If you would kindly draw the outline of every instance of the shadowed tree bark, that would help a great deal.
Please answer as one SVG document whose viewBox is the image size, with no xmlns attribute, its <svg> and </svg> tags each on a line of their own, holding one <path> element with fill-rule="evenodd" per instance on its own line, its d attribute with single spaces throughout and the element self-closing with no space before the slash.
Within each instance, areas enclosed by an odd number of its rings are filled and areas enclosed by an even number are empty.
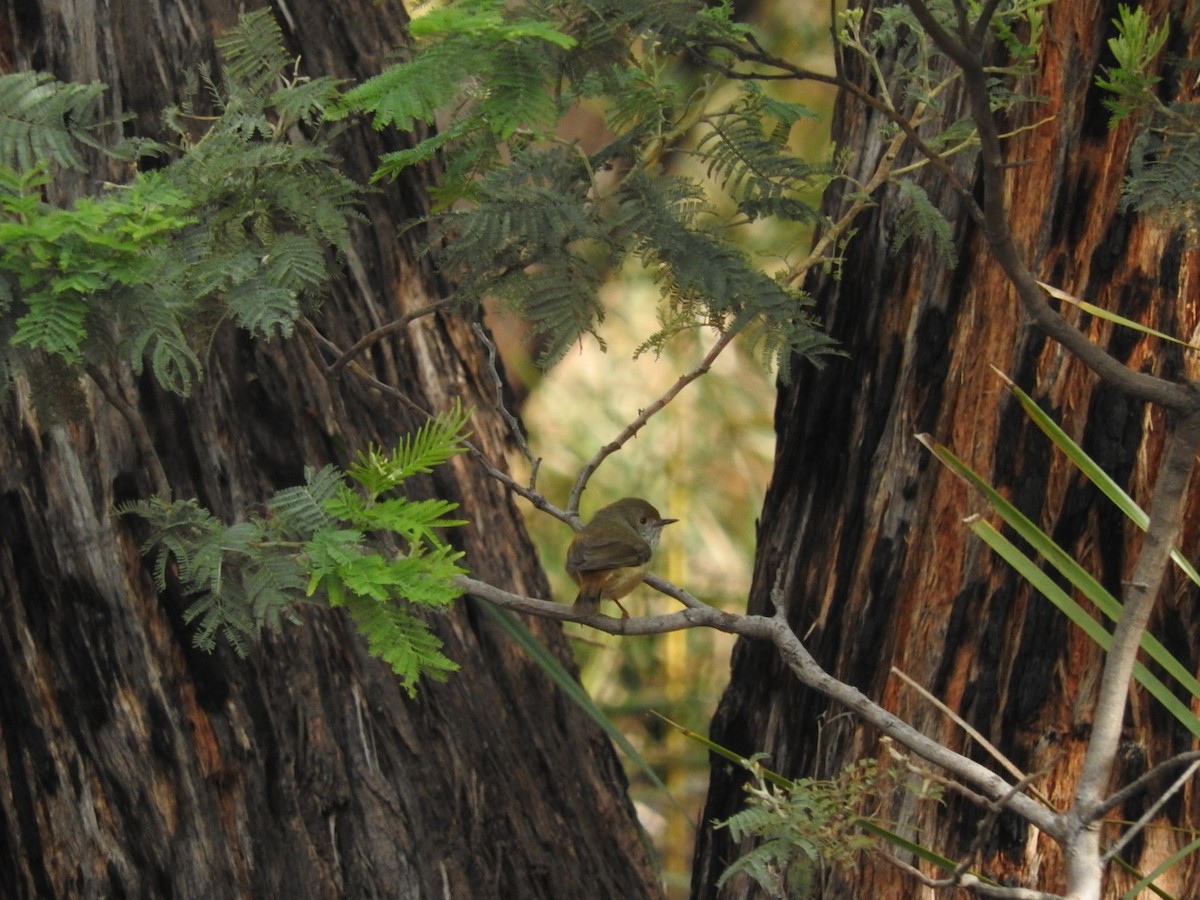
<svg viewBox="0 0 1200 900">
<path fill-rule="evenodd" d="M 638 897 L 659 895 L 617 761 L 607 741 L 473 605 L 465 600 L 435 626 L 462 672 L 409 700 L 340 613 L 307 610 L 304 624 L 267 637 L 240 661 L 226 647 L 211 655 L 195 650 L 181 618 L 185 598 L 158 595 L 139 551 L 139 528 L 110 514 L 114 503 L 152 494 L 151 464 L 131 435 L 131 423 L 88 382 L 83 416 L 57 421 L 32 404 L 24 381 L 0 400 L 0 890 L 4 897 Z M 101 374 L 144 423 L 177 497 L 194 496 L 226 520 L 302 477 L 303 466 L 347 462 L 371 440 L 388 444 L 421 420 L 349 376 L 330 382 L 305 339 L 254 343 L 225 326 L 205 358 L 207 378 L 190 399 L 180 401 L 122 370 Z M 163 106 L 183 100 L 184 77 L 200 63 L 216 64 L 213 37 L 233 25 L 242 5 L 228 0 L 86 0 L 71 4 L 33 0 L 8 6 L 0 17 L 0 64 L 11 70 L 45 69 L 63 80 L 108 82 L 108 113 L 134 112 L 133 132 L 150 133 Z M 316 322 L 340 346 L 440 295 L 438 283 L 396 227 L 426 209 L 425 186 L 412 179 L 370 196 L 343 273 Z M 505 431 L 487 412 L 494 394 L 483 351 L 464 320 L 429 316 L 362 357 L 375 374 L 429 410 L 442 410 L 456 397 L 477 408 L 473 441 L 498 464 L 505 451 Z M 358 0 L 290 0 L 275 9 L 290 46 L 309 73 L 361 78 L 374 74 L 401 39 L 405 17 L 400 5 Z M 461 545 L 476 576 L 526 594 L 548 596 L 547 586 L 510 497 L 473 461 L 459 457 L 421 488 L 462 503 Z M 339 147 L 353 176 L 365 183 L 384 144 L 377 135 L 352 130 Z M 62 200 L 93 190 L 106 173 L 101 168 L 74 180 Z M 569 657 L 557 625 L 532 626 L 565 662 Z"/>
<path fill-rule="evenodd" d="M 769 612 L 775 586 L 789 598 L 790 623 L 827 671 L 859 688 L 929 735 L 994 767 L 994 762 L 957 726 L 891 672 L 896 667 L 957 711 L 1035 780 L 1035 787 L 1060 808 L 1068 805 L 1087 741 L 1102 659 L 1097 647 L 963 528 L 962 519 L 985 505 L 919 447 L 913 435 L 927 431 L 988 477 L 1119 597 L 1141 534 L 1073 469 L 1025 417 L 990 367 L 997 366 L 1049 410 L 1093 457 L 1145 507 L 1169 423 L 1162 413 L 1099 385 L 1083 366 L 1026 324 L 1015 297 L 958 196 L 929 168 L 918 179 L 953 226 L 959 266 L 948 271 L 924 243 L 888 252 L 897 211 L 890 191 L 850 245 L 840 282 L 822 274 L 811 285 L 826 323 L 851 356 L 820 371 L 803 370 L 779 392 L 777 464 L 764 506 L 749 612 Z M 1039 279 L 1165 332 L 1189 338 L 1200 321 L 1195 298 L 1200 259 L 1183 237 L 1118 207 L 1133 129 L 1128 122 L 1111 132 L 1095 77 L 1106 62 L 1116 6 L 1061 0 L 1047 8 L 1044 56 L 1029 93 L 1046 97 L 1011 125 L 1042 123 L 1007 140 L 1005 187 L 1015 237 Z M 732 680 L 712 724 L 713 739 L 742 753 L 767 752 L 767 766 L 789 775 L 827 777 L 861 757 L 879 755 L 878 734 L 794 682 L 767 645 L 742 640 L 734 652 Z M 1001 882 L 1061 891 L 1063 861 L 1055 846 L 1012 815 L 1002 815 L 983 844 L 981 870 Z M 969 849 L 983 812 L 952 796 L 941 808 L 902 793 L 885 798 L 879 815 L 929 848 L 955 858 Z M 1117 779 L 1123 784 L 1194 743 L 1192 736 L 1139 688 L 1133 696 Z M 1171 378 L 1196 377 L 1195 365 L 1176 346 L 1066 313 L 1131 368 Z M 1162 595 L 1150 628 L 1193 672 L 1200 657 L 1197 591 L 1177 575 Z M 880 860 L 866 860 L 858 870 L 831 873 L 822 897 L 915 897 L 916 881 Z M 759 896 L 744 880 L 718 893 L 714 881 L 740 852 L 725 831 L 706 829 L 699 838 L 692 890 L 696 898 Z M 852 99 L 841 99 L 833 133 L 855 156 L 855 169 L 869 173 L 882 150 L 879 118 Z M 704 820 L 726 818 L 744 804 L 744 773 L 717 760 Z M 1152 3 L 1151 19 L 1172 23 L 1171 53 L 1196 57 L 1198 5 Z M 1129 846 L 1123 857 L 1147 872 L 1188 840 L 1153 826 Z M 1156 825 L 1198 826 L 1195 786 L 1190 785 L 1168 803 Z M 1194 856 L 1158 882 L 1179 897 L 1194 894 L 1200 868 Z M 1194 76 L 1165 69 L 1164 99 L 1193 91 Z M 1199 511 L 1193 497 L 1186 516 L 1183 551 L 1196 557 Z M 1151 791 L 1111 815 L 1134 820 L 1155 796 Z M 975 162 L 954 162 L 965 183 L 980 190 Z M 844 187 L 830 191 L 825 208 L 833 213 L 845 204 Z M 947 122 L 967 113 L 961 98 L 950 97 Z M 1109 892 L 1118 897 L 1133 881 L 1114 875 Z"/>
</svg>

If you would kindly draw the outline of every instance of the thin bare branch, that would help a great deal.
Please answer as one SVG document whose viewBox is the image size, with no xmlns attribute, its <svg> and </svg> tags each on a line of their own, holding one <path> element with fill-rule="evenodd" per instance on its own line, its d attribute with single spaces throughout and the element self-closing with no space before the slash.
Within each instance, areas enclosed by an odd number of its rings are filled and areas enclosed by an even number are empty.
<svg viewBox="0 0 1200 900">
<path fill-rule="evenodd" d="M 980 732 L 948 706 L 894 665 L 890 671 L 907 684 L 930 703 L 940 710 L 973 739 L 1011 775 L 1023 783 L 1028 783 L 1030 776 L 1025 773 Z M 1035 790 L 1033 794 L 1041 799 L 1049 806 L 1049 800 L 1043 795 Z"/>
<path fill-rule="evenodd" d="M 1155 801 L 1134 824 L 1127 829 L 1124 834 L 1107 849 L 1101 857 L 1102 863 L 1106 864 L 1120 853 L 1137 834 L 1158 815 L 1162 808 L 1174 794 L 1178 792 L 1195 774 L 1200 768 L 1200 759 L 1192 763 Z"/>
<path fill-rule="evenodd" d="M 1154 782 L 1177 769 L 1200 759 L 1200 751 L 1188 751 L 1167 759 L 1107 798 L 1098 805 L 1094 814 L 1097 818 L 1104 816 L 1111 810 L 1144 791 Z"/>
<path fill-rule="evenodd" d="M 618 619 L 601 615 L 579 615 L 572 606 L 524 597 L 462 575 L 454 580 L 466 592 L 509 610 L 565 621 L 579 622 L 610 634 L 625 635 L 657 634 L 697 627 L 706 627 L 749 638 L 766 640 L 775 646 L 781 658 L 803 684 L 827 696 L 929 762 L 954 774 L 957 778 L 975 785 L 993 801 L 1004 798 L 1013 812 L 1058 841 L 1065 836 L 1062 816 L 1022 793 L 1013 794 L 1013 785 L 981 764 L 938 743 L 871 700 L 857 688 L 839 681 L 820 667 L 785 620 L 777 616 L 735 615 L 696 601 L 698 605 L 670 614 Z"/>
<path fill-rule="evenodd" d="M 530 466 L 529 489 L 535 491 L 538 472 L 542 460 L 532 452 L 528 444 L 521 424 L 516 417 L 507 407 L 504 400 L 504 383 L 498 368 L 498 352 L 496 346 L 481 323 L 477 321 L 472 323 L 472 329 L 487 351 L 488 370 L 492 378 L 495 395 L 495 408 L 507 426 L 520 451 Z"/>
<path fill-rule="evenodd" d="M 569 496 L 567 510 L 577 515 L 581 498 L 591 476 L 606 458 L 619 450 L 641 430 L 652 417 L 664 408 L 687 386 L 709 371 L 718 356 L 733 340 L 738 332 L 734 328 L 722 333 L 713 346 L 695 368 L 680 376 L 673 385 L 656 400 L 642 410 L 618 435 L 614 440 L 600 448 L 579 473 Z"/>
<path fill-rule="evenodd" d="M 915 867 L 887 853 L 880 853 L 879 858 L 909 875 L 924 885 L 931 888 L 957 887 L 983 897 L 996 898 L 1000 900 L 1068 900 L 1062 895 L 1024 888 L 993 885 L 980 881 L 976 876 L 967 874 L 957 881 L 949 882 L 945 879 L 935 879 L 925 874 Z"/>
<path fill-rule="evenodd" d="M 961 885 L 964 879 L 970 877 L 968 870 L 972 861 L 978 857 L 989 838 L 1001 813 L 1005 811 L 1013 797 L 1030 787 L 1035 778 L 1045 773 L 1035 773 L 1024 777 L 1014 784 L 1006 796 L 990 803 L 986 815 L 981 818 L 973 841 L 967 852 L 954 869 L 952 885 Z"/>
<path fill-rule="evenodd" d="M 393 321 L 369 332 L 361 338 L 348 350 L 343 353 L 328 367 L 330 374 L 336 377 L 340 375 L 348 363 L 369 347 L 386 337 L 404 329 L 415 320 L 431 315 L 453 303 L 453 298 L 446 298 L 431 303 L 410 312 Z"/>
<path fill-rule="evenodd" d="M 119 412 L 129 426 L 131 436 L 141 454 L 157 495 L 168 500 L 172 497 L 172 488 L 144 419 L 141 414 L 108 379 L 106 375 L 95 365 L 88 363 L 85 368 L 86 373 L 109 403 Z"/>
<path fill-rule="evenodd" d="M 523 485 L 496 465 L 473 442 L 465 441 L 464 445 L 471 457 L 483 466 L 488 475 L 531 503 L 534 507 L 553 516 L 577 529 L 581 526 L 578 515 L 572 515 L 553 504 L 542 494 Z M 346 368 L 372 389 L 392 398 L 414 412 L 426 418 L 432 418 L 434 414 L 396 388 L 377 379 L 356 362 L 350 361 Z M 315 344 L 338 356 L 342 355 L 340 348 L 326 337 L 307 319 L 300 319 L 302 328 Z"/>
</svg>

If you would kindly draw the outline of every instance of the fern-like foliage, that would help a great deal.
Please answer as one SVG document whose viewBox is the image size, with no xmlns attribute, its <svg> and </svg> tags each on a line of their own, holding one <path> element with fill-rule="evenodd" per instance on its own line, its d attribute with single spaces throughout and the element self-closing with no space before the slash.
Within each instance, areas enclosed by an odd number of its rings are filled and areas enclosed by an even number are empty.
<svg viewBox="0 0 1200 900">
<path fill-rule="evenodd" d="M 900 764 L 884 765 L 873 759 L 864 759 L 845 768 L 833 780 L 801 779 L 780 784 L 785 780 L 763 769 L 760 756 L 744 761 L 752 776 L 746 787 L 749 802 L 744 809 L 715 826 L 728 829 L 735 842 L 753 840 L 754 846 L 730 865 L 718 880 L 718 889 L 739 874 L 751 878 L 769 897 L 814 897 L 820 873 L 831 868 L 856 865 L 857 854 L 872 844 L 872 839 L 861 828 L 867 804 L 875 796 L 909 780 Z M 908 788 L 930 798 L 937 796 L 922 785 Z"/>
<path fill-rule="evenodd" d="M 736 248 L 736 228 L 762 218 L 813 225 L 821 221 L 812 203 L 835 173 L 826 165 L 805 164 L 789 147 L 792 128 L 812 113 L 750 84 L 730 99 L 714 90 L 711 79 L 697 92 L 672 76 L 679 59 L 724 52 L 716 48 L 748 36 L 748 27 L 734 23 L 729 5 L 680 0 L 649 4 L 620 0 L 575 5 L 541 0 L 510 4 L 480 0 L 458 0 L 416 19 L 404 61 L 346 93 L 335 114 L 365 113 L 377 128 L 441 124 L 441 131 L 408 150 L 385 157 L 376 177 L 389 177 L 444 152 L 444 168 L 427 245 L 458 285 L 457 299 L 467 304 L 498 296 L 530 322 L 543 348 L 540 364 L 552 364 L 586 333 L 596 335 L 604 313 L 596 290 L 614 266 L 641 265 L 662 286 L 661 329 L 645 345 L 655 350 L 678 331 L 699 326 L 753 330 L 763 336 L 769 359 L 788 363 L 795 354 L 816 360 L 833 349 L 810 314 L 807 298 L 766 272 L 762 262 Z M 588 152 L 556 137 L 563 114 L 581 104 L 604 111 L 612 139 Z M 671 153 L 692 156 L 741 214 L 736 222 L 716 212 L 729 206 L 696 179 L 669 173 L 666 158 Z"/>
<path fill-rule="evenodd" d="M 7 274 L 13 287 L 7 313 L 15 314 L 10 346 L 45 351 L 74 364 L 82 361 L 90 336 L 109 334 L 114 324 L 114 309 L 128 309 L 163 281 L 170 235 L 194 223 L 190 201 L 155 174 L 144 176 L 126 190 L 116 191 L 100 199 L 82 198 L 71 210 L 49 207 L 41 201 L 41 192 L 50 175 L 44 168 L 35 168 L 23 174 L 0 166 L 0 270 Z M 143 349 L 153 345 L 152 353 L 164 353 L 159 341 L 177 341 L 182 336 L 177 323 L 163 321 L 164 307 L 147 307 L 148 318 L 157 318 L 157 326 L 148 324 L 140 336 Z M 191 379 L 187 371 L 199 362 L 189 350 L 179 347 L 180 358 L 170 362 L 160 357 L 160 366 L 174 370 L 165 377 L 185 383 Z"/>
<path fill-rule="evenodd" d="M 83 85 L 63 83 L 46 73 L 22 72 L 0 75 L 0 165 L 23 173 L 53 163 L 70 169 L 83 170 L 87 167 L 78 150 L 78 144 L 101 148 L 94 131 L 103 123 L 98 121 L 99 101 L 106 88 L 100 84 Z"/>
<path fill-rule="evenodd" d="M 146 518 L 153 532 L 142 551 L 154 556 L 154 578 L 161 591 L 174 582 L 194 600 L 184 613 L 186 622 L 196 624 L 195 645 L 211 652 L 222 637 L 240 656 L 263 627 L 278 630 L 285 621 L 298 622 L 298 608 L 321 598 L 348 611 L 373 653 L 391 666 L 411 695 L 422 676 L 441 680 L 458 667 L 441 652 L 441 643 L 422 616 L 424 610 L 445 608 L 461 594 L 452 579 L 465 571 L 457 564 L 462 555 L 444 542 L 443 531 L 466 523 L 451 516 L 456 505 L 442 500 L 412 500 L 401 494 L 407 479 L 428 472 L 463 450 L 469 413 L 458 407 L 426 424 L 388 453 L 372 447 L 345 474 L 330 466 L 305 470 L 305 484 L 279 491 L 266 502 L 263 512 L 227 526 L 193 500 L 169 502 L 159 498 L 122 504 L 116 513 Z"/>
<path fill-rule="evenodd" d="M 1107 42 L 1117 63 L 1097 79 L 1098 86 L 1110 93 L 1104 104 L 1112 111 L 1111 127 L 1131 116 L 1138 116 L 1140 126 L 1132 148 L 1129 174 L 1123 186 L 1123 206 L 1151 217 L 1165 227 L 1182 229 L 1194 244 L 1200 239 L 1200 115 L 1194 102 L 1163 102 L 1154 89 L 1162 79 L 1151 71 L 1152 64 L 1166 46 L 1170 29 L 1165 23 L 1155 27 L 1147 10 L 1120 5 L 1114 23 L 1119 34 Z M 1200 60 L 1176 61 L 1180 80 L 1200 70 Z"/>
<path fill-rule="evenodd" d="M 804 118 L 813 119 L 817 115 L 804 106 L 771 98 L 757 83 L 751 82 L 742 88 L 742 96 L 732 106 L 705 120 L 709 130 L 697 144 L 696 152 L 705 160 L 709 176 L 717 179 L 751 221 L 768 216 L 816 225 L 821 218 L 810 202 L 835 174 L 828 165 L 813 165 L 795 155 L 788 144 L 793 125 Z"/>
<path fill-rule="evenodd" d="M 893 226 L 890 249 L 893 254 L 897 253 L 907 240 L 914 235 L 927 238 L 932 242 L 935 253 L 948 268 L 955 268 L 957 261 L 957 254 L 949 223 L 937 208 L 932 203 L 923 189 L 914 182 L 906 180 L 898 184 L 901 205 L 900 212 Z"/>
<path fill-rule="evenodd" d="M 56 165 L 82 167 L 76 143 L 95 144 L 95 108 L 103 86 L 64 85 L 44 75 L 0 76 L 0 338 L 0 389 L 14 370 L 30 364 L 34 354 L 51 354 L 71 365 L 121 356 L 139 371 L 148 363 L 162 386 L 185 395 L 202 374 L 203 351 L 211 324 L 230 319 L 259 337 L 290 334 L 296 319 L 319 303 L 329 276 L 330 251 L 345 248 L 359 187 L 341 173 L 320 129 L 300 143 L 292 139 L 297 124 L 317 125 L 339 90 L 337 80 L 299 77 L 269 10 L 247 14 L 221 42 L 226 67 L 223 80 L 199 72 L 194 83 L 207 105 L 203 117 L 187 106 L 167 111 L 179 134 L 175 160 L 68 208 L 55 208 L 42 200 Z"/>
</svg>

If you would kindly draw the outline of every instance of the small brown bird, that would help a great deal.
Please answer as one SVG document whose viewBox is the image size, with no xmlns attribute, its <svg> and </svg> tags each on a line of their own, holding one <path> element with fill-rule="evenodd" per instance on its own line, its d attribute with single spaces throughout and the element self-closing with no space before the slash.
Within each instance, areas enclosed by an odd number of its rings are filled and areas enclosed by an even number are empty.
<svg viewBox="0 0 1200 900">
<path fill-rule="evenodd" d="M 583 614 L 596 614 L 602 599 L 614 599 L 625 618 L 629 615 L 619 601 L 641 583 L 648 570 L 648 564 L 659 541 L 662 527 L 679 520 L 661 517 L 657 509 L 645 500 L 630 497 L 619 500 L 597 511 L 592 519 L 573 539 L 567 552 L 566 570 L 581 588 L 573 606 Z"/>
</svg>

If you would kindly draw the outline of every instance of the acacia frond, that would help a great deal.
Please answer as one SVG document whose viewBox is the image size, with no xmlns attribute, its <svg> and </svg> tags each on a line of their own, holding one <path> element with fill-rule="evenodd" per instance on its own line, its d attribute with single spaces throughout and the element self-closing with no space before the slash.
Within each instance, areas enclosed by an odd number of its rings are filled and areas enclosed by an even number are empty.
<svg viewBox="0 0 1200 900">
<path fill-rule="evenodd" d="M 242 14 L 239 18 L 237 26 L 216 40 L 216 44 L 222 55 L 228 77 L 252 95 L 262 94 L 289 71 L 293 62 L 284 51 L 282 33 L 269 6 Z"/>
<path fill-rule="evenodd" d="M 389 453 L 370 449 L 350 474 L 364 490 L 352 489 L 345 475 L 332 466 L 305 470 L 305 484 L 278 491 L 264 506 L 263 512 L 226 526 L 193 500 L 171 503 L 159 498 L 120 505 L 117 514 L 135 514 L 148 520 L 154 532 L 142 551 L 155 556 L 155 579 L 161 591 L 175 578 L 183 592 L 196 597 L 185 613 L 185 621 L 196 624 L 195 645 L 210 651 L 222 636 L 242 655 L 259 630 L 298 621 L 298 607 L 323 595 L 333 606 L 346 606 L 374 653 L 390 664 L 411 694 L 420 675 L 442 678 L 457 667 L 441 653 L 441 644 L 420 617 L 420 609 L 442 609 L 462 593 L 454 583 L 462 553 L 447 546 L 440 532 L 466 523 L 450 517 L 456 505 L 442 500 L 413 501 L 399 495 L 408 477 L 429 470 L 462 451 L 469 413 L 458 407 L 426 424 Z"/>
<path fill-rule="evenodd" d="M 930 241 L 938 258 L 949 268 L 953 269 L 957 262 L 957 253 L 949 223 L 941 213 L 930 201 L 924 190 L 913 181 L 905 180 L 898 184 L 901 208 L 893 227 L 892 238 L 889 249 L 894 255 L 913 234 Z"/>
<path fill-rule="evenodd" d="M 0 164 L 23 172 L 51 162 L 71 169 L 82 170 L 86 167 L 75 146 L 78 142 L 97 149 L 101 146 L 92 133 L 98 124 L 96 117 L 105 86 L 97 83 L 86 85 L 60 82 L 48 73 L 20 72 L 0 75 Z"/>
</svg>

